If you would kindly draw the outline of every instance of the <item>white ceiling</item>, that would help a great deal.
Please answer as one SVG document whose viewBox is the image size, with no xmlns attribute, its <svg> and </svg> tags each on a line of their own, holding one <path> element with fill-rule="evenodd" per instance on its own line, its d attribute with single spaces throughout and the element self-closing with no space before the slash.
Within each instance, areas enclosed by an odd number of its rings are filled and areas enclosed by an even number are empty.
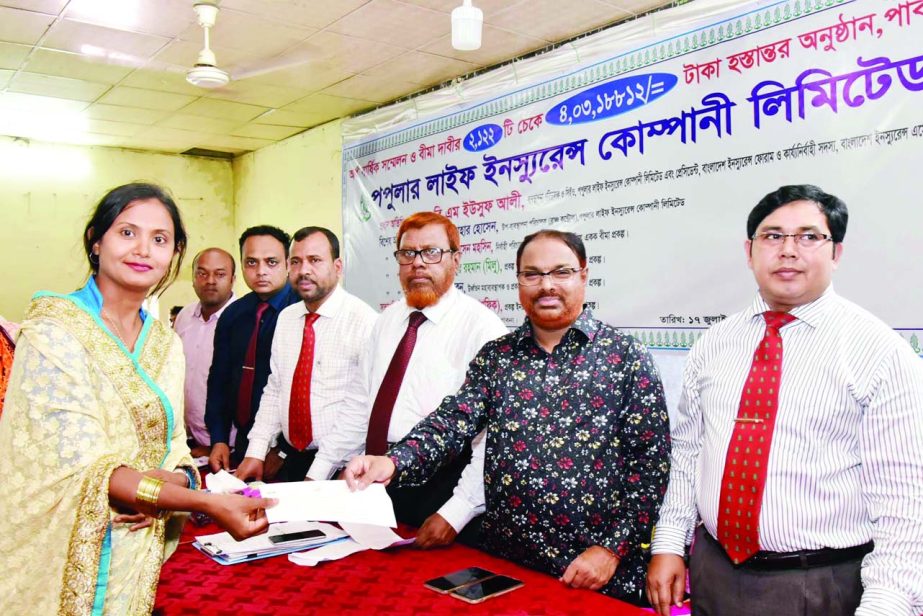
<svg viewBox="0 0 923 616">
<path fill-rule="evenodd" d="M 202 90 L 185 82 L 185 73 L 195 62 L 203 40 L 190 0 L 0 0 L 0 134 L 47 141 L 101 145 L 170 152 L 199 148 L 235 154 L 255 150 L 332 119 L 352 115 L 449 80 L 648 11 L 669 2 L 659 0 L 473 0 L 484 12 L 483 45 L 477 52 L 458 52 L 451 47 L 450 11 L 462 0 L 224 0 L 210 39 L 220 67 L 245 76 L 218 90 Z"/>
</svg>

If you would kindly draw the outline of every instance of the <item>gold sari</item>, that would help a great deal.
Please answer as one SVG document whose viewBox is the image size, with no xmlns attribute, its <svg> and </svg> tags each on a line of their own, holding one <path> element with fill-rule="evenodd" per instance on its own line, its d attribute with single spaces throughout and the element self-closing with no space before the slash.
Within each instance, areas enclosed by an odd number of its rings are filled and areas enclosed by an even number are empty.
<svg viewBox="0 0 923 616">
<path fill-rule="evenodd" d="M 85 289 L 70 296 L 36 296 L 20 334 L 0 427 L 0 472 L 4 492 L 0 502 L 0 558 L 3 562 L 0 587 L 0 614 L 150 614 L 162 563 L 174 548 L 186 516 L 175 513 L 139 531 L 129 533 L 127 524 L 111 524 L 117 512 L 110 506 L 108 492 L 110 474 L 121 465 L 140 470 L 193 468 L 182 422 L 184 359 L 180 338 L 160 322 L 148 315 L 132 354 L 105 328 L 97 313 L 102 300 L 92 278 Z M 80 301 L 81 294 L 92 299 L 91 290 L 98 299 L 98 306 Z"/>
</svg>

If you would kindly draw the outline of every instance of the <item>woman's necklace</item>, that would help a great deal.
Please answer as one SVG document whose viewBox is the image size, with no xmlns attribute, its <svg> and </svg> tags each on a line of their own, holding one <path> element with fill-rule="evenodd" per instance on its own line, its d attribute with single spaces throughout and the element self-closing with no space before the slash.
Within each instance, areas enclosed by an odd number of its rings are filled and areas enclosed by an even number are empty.
<svg viewBox="0 0 923 616">
<path fill-rule="evenodd" d="M 105 309 L 101 309 L 101 314 L 106 321 L 115 328 L 115 332 L 119 339 L 121 340 L 125 347 L 130 349 L 132 346 L 129 342 L 122 329 L 119 323 L 112 317 L 108 314 Z"/>
</svg>

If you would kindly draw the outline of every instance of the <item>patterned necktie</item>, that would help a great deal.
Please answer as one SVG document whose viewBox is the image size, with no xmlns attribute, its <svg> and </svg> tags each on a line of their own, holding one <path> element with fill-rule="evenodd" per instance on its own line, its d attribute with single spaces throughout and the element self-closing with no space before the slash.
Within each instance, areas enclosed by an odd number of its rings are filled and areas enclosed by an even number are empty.
<svg viewBox="0 0 923 616">
<path fill-rule="evenodd" d="M 252 396 L 255 373 L 255 366 L 257 345 L 262 317 L 269 306 L 267 302 L 260 302 L 256 308 L 254 329 L 249 342 L 243 365 L 238 393 L 237 410 L 236 418 L 238 426 L 242 428 L 249 426 L 251 415 Z"/>
<path fill-rule="evenodd" d="M 315 341 L 314 322 L 321 316 L 316 313 L 307 313 L 305 319 L 303 338 L 299 357 L 293 377 L 290 399 L 289 412 L 289 439 L 292 446 L 299 451 L 304 450 L 313 441 L 311 416 L 310 395 L 313 366 Z"/>
<path fill-rule="evenodd" d="M 398 345 L 383 379 L 373 405 L 368 428 L 366 447 L 366 455 L 383 455 L 387 449 L 387 434 L 394 405 L 405 373 L 415 345 L 418 327 L 426 320 L 426 316 L 420 311 L 414 311 L 409 318 L 409 324 L 405 333 Z"/>
<path fill-rule="evenodd" d="M 787 313 L 768 311 L 762 314 L 766 322 L 766 331 L 755 352 L 750 371 L 742 392 L 740 405 L 727 453 L 719 500 L 718 539 L 733 562 L 739 564 L 760 550 L 758 525 L 768 460 L 778 401 L 778 387 L 781 377 L 783 348 L 779 329 L 797 318 Z"/>
</svg>

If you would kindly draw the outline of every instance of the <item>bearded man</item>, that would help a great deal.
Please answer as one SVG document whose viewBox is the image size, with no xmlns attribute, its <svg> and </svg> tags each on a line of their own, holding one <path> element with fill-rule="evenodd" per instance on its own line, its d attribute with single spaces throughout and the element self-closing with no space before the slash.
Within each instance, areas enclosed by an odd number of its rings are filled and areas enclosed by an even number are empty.
<svg viewBox="0 0 923 616">
<path fill-rule="evenodd" d="M 390 444 L 400 440 L 421 420 L 437 408 L 444 397 L 456 391 L 463 382 L 468 364 L 485 343 L 507 332 L 497 314 L 454 287 L 454 278 L 461 261 L 459 232 L 450 219 L 432 212 L 418 212 L 405 219 L 397 232 L 395 257 L 405 298 L 384 310 L 377 320 L 356 377 L 346 391 L 346 400 L 338 414 L 336 430 L 322 442 L 307 476 L 311 479 L 328 479 L 353 456 L 363 453 L 382 455 Z M 463 540 L 476 541 L 477 524 L 468 524 L 484 510 L 483 465 L 483 438 L 477 439 L 451 462 L 432 477 L 415 487 L 389 489 L 398 520 L 420 528 L 415 545 L 421 549 L 448 545 L 469 525 Z"/>
<path fill-rule="evenodd" d="M 583 306 L 588 275 L 584 242 L 574 233 L 545 230 L 526 237 L 517 252 L 519 297 L 527 318 L 520 328 L 485 345 L 472 361 L 463 387 L 382 456 L 360 456 L 349 462 L 344 475 L 353 490 L 377 481 L 404 486 L 426 482 L 447 460 L 451 460 L 481 429 L 487 433 L 484 472 L 486 510 L 481 524 L 481 548 L 500 556 L 556 576 L 567 586 L 599 591 L 632 603 L 642 603 L 646 562 L 645 550 L 665 491 L 669 467 L 669 424 L 661 382 L 649 352 L 633 338 L 596 319 Z"/>
</svg>

